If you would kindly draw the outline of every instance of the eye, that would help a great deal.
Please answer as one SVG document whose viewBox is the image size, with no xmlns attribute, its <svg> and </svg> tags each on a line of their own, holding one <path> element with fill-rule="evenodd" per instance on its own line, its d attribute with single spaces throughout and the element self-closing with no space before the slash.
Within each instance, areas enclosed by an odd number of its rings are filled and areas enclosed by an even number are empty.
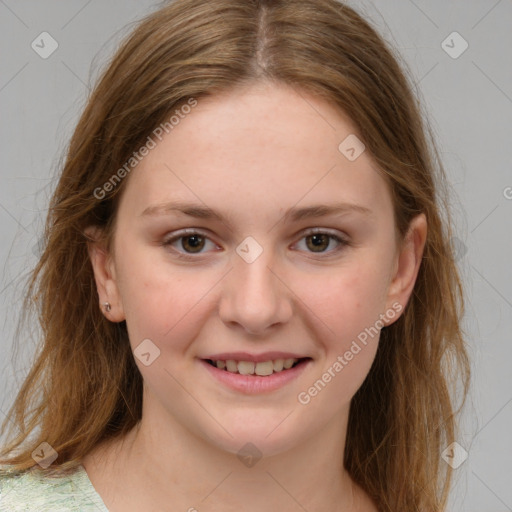
<svg viewBox="0 0 512 512">
<path fill-rule="evenodd" d="M 166 247 L 171 247 L 177 254 L 181 258 L 193 258 L 193 254 L 201 254 L 208 251 L 202 250 L 210 243 L 213 250 L 218 246 L 210 240 L 206 235 L 192 228 L 187 228 L 171 235 L 163 240 L 162 245 Z M 339 235 L 328 232 L 319 228 L 314 228 L 305 233 L 298 245 L 304 240 L 306 249 L 301 249 L 309 252 L 322 254 L 325 253 L 329 254 L 338 252 L 345 246 L 350 245 L 348 241 Z M 334 248 L 328 249 L 334 244 Z"/>
<path fill-rule="evenodd" d="M 324 231 L 319 228 L 316 228 L 304 234 L 305 235 L 301 240 L 305 240 L 305 245 L 308 251 L 315 253 L 333 253 L 341 250 L 344 246 L 348 245 L 348 241 L 341 236 Z M 333 245 L 331 241 L 334 241 L 335 249 L 326 250 Z"/>
<path fill-rule="evenodd" d="M 163 246 L 169 246 L 179 253 L 179 256 L 187 257 L 187 255 L 200 254 L 205 247 L 209 242 L 215 249 L 216 245 L 207 236 L 193 229 L 185 229 L 166 238 L 162 243 Z"/>
</svg>

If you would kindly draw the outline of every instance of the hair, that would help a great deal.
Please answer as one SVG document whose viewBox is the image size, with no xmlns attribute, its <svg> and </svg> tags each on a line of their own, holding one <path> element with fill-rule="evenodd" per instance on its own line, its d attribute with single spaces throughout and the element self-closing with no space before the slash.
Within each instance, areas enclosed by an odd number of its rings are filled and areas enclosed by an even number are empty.
<svg viewBox="0 0 512 512">
<path fill-rule="evenodd" d="M 398 512 L 445 510 L 453 470 L 440 459 L 441 451 L 455 439 L 457 417 L 466 399 L 469 383 L 469 362 L 461 325 L 464 306 L 463 291 L 450 242 L 451 226 L 444 170 L 438 156 L 432 132 L 400 60 L 377 33 L 355 10 L 335 0 L 214 0 L 177 0 L 148 15 L 122 44 L 91 93 L 69 145 L 60 178 L 50 204 L 46 225 L 44 250 L 28 282 L 22 320 L 36 313 L 42 328 L 42 342 L 30 370 L 3 425 L 2 432 L 12 423 L 0 462 L 20 472 L 36 465 L 30 453 L 42 442 L 48 442 L 59 454 L 51 468 L 67 471 L 79 466 L 81 459 L 102 442 L 128 433 L 142 418 L 142 380 L 131 351 L 125 322 L 111 323 L 98 308 L 98 297 L 84 231 L 91 226 L 101 227 L 108 244 L 112 238 L 117 207 L 128 176 L 99 200 L 96 193 L 170 115 L 185 102 L 258 82 L 285 84 L 323 99 L 351 119 L 388 185 L 393 200 L 396 229 L 402 241 L 413 217 L 424 212 L 429 227 L 415 288 L 399 320 L 382 329 L 380 343 L 369 374 L 351 401 L 344 464 L 354 481 L 366 491 L 381 511 Z M 455 395 L 462 397 L 458 409 Z"/>
</svg>

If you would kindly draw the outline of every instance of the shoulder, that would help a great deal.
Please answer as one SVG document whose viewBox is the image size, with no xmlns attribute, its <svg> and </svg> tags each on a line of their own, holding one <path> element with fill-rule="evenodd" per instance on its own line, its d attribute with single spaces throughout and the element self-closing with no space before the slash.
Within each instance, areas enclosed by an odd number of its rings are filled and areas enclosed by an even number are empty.
<svg viewBox="0 0 512 512">
<path fill-rule="evenodd" d="M 48 476 L 34 468 L 21 473 L 14 473 L 0 468 L 0 512 L 93 512 L 109 512 L 99 498 L 91 484 L 84 469 L 81 467 L 70 474 L 55 476 Z"/>
</svg>

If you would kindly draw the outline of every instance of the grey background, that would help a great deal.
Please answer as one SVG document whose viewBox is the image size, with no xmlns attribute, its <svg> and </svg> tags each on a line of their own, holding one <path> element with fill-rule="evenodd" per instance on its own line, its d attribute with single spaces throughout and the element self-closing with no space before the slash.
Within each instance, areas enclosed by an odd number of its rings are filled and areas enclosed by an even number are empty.
<svg viewBox="0 0 512 512">
<path fill-rule="evenodd" d="M 443 161 L 453 187 L 453 211 L 457 221 L 457 243 L 467 296 L 466 331 L 472 359 L 473 382 L 469 405 L 464 413 L 463 431 L 457 440 L 469 453 L 469 457 L 455 472 L 456 483 L 452 496 L 452 511 L 483 512 L 512 511 L 512 373 L 509 368 L 512 357 L 512 274 L 509 269 L 512 255 L 512 0 L 448 1 L 376 0 L 350 3 L 376 24 L 382 34 L 398 49 L 409 68 L 436 133 Z M 14 331 L 25 275 L 35 261 L 49 196 L 53 188 L 58 164 L 94 80 L 119 41 L 137 19 L 159 6 L 155 1 L 42 0 L 0 0 L 0 33 L 2 53 L 0 84 L 1 145 L 0 190 L 0 301 L 3 335 L 0 341 L 0 420 L 4 417 L 27 370 L 27 362 L 35 348 L 28 342 L 20 347 L 16 365 L 12 364 Z M 43 30 L 49 33 L 60 45 L 51 56 L 43 60 L 30 46 Z M 470 44 L 467 50 L 456 59 L 448 55 L 440 44 L 455 30 Z M 457 51 L 461 41 L 448 42 Z"/>
</svg>

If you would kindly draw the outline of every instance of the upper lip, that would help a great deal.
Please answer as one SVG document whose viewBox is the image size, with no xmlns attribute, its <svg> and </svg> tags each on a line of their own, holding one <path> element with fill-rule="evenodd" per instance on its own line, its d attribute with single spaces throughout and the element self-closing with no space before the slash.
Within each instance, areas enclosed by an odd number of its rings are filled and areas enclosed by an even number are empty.
<svg viewBox="0 0 512 512">
<path fill-rule="evenodd" d="M 303 355 L 286 352 L 273 351 L 259 354 L 252 354 L 245 352 L 230 352 L 214 354 L 201 359 L 207 359 L 215 361 L 222 360 L 233 360 L 237 361 L 262 362 L 280 359 L 300 359 L 308 357 Z"/>
</svg>

